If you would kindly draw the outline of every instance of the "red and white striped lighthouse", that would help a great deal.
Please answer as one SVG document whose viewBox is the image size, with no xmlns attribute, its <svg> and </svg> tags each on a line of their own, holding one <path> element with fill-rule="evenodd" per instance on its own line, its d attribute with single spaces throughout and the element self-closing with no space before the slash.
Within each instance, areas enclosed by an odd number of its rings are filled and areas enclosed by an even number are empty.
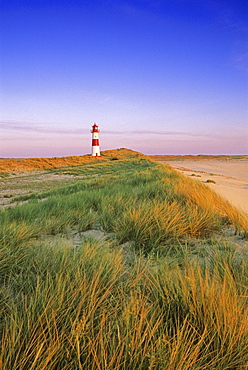
<svg viewBox="0 0 248 370">
<path fill-rule="evenodd" d="M 92 156 L 100 156 L 99 139 L 99 133 L 98 124 L 97 126 L 95 122 L 94 125 L 93 124 L 91 132 L 92 134 Z"/>
</svg>

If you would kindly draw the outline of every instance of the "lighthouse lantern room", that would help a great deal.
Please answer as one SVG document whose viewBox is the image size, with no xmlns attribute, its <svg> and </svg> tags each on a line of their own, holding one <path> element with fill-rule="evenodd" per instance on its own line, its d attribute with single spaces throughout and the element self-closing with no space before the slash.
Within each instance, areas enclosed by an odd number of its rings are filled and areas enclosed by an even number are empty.
<svg viewBox="0 0 248 370">
<path fill-rule="evenodd" d="M 92 134 L 92 156 L 100 156 L 99 139 L 99 131 L 98 126 L 95 122 L 94 125 L 93 124 L 91 132 Z"/>
</svg>

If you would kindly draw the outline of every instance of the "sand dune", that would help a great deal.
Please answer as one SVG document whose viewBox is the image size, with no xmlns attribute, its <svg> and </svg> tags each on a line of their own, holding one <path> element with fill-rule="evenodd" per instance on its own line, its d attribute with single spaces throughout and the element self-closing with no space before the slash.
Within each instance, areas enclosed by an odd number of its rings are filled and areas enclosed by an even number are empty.
<svg viewBox="0 0 248 370">
<path fill-rule="evenodd" d="M 199 181 L 206 183 L 207 180 L 213 180 L 217 184 L 211 183 L 206 184 L 222 196 L 229 200 L 232 204 L 248 214 L 248 159 L 243 159 L 241 160 L 223 161 L 219 160 L 189 161 L 167 161 L 162 163 L 169 163 L 171 167 Z"/>
</svg>

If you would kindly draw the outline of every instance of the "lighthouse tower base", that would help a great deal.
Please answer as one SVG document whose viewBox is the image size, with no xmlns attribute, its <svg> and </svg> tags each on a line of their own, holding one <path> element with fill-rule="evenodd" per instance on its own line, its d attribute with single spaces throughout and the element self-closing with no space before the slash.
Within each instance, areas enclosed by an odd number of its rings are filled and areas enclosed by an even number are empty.
<svg viewBox="0 0 248 370">
<path fill-rule="evenodd" d="M 95 156 L 100 157 L 100 150 L 99 146 L 92 146 L 92 156 Z"/>
</svg>

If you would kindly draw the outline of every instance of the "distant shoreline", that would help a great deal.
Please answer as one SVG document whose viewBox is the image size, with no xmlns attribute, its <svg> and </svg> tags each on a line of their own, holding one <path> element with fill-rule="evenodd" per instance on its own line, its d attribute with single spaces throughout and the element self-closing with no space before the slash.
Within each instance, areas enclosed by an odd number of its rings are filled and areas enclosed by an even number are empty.
<svg viewBox="0 0 248 370">
<path fill-rule="evenodd" d="M 211 155 L 213 154 L 205 155 L 200 154 L 198 155 L 166 155 L 168 154 L 163 155 L 157 154 L 159 155 L 154 155 L 144 154 L 148 157 L 159 161 L 166 160 L 177 160 L 175 161 L 184 160 L 197 160 L 195 161 L 204 160 L 229 160 L 248 159 L 248 154 L 244 155 Z M 0 160 L 17 160 L 17 161 L 25 159 L 39 159 L 44 158 L 48 159 L 59 158 L 63 158 L 82 157 L 92 155 L 90 154 L 83 154 L 81 155 L 74 155 L 60 156 L 38 157 L 0 157 Z"/>
<path fill-rule="evenodd" d="M 152 159 L 158 161 L 203 161 L 208 160 L 206 161 L 213 160 L 222 160 L 226 161 L 233 160 L 247 160 L 248 158 L 248 154 L 246 155 L 203 155 L 199 154 L 201 155 L 147 155 Z"/>
</svg>

